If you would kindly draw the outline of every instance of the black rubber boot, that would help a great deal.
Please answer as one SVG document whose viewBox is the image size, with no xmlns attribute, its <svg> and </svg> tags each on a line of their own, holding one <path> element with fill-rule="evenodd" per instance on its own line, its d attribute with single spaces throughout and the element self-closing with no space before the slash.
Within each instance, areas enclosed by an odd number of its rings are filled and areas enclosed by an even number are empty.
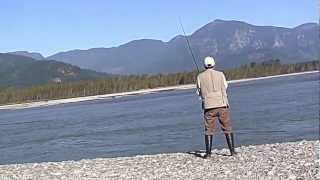
<svg viewBox="0 0 320 180">
<path fill-rule="evenodd" d="M 212 137 L 214 136 L 210 135 L 205 135 L 205 141 L 206 149 L 206 153 L 203 158 L 205 159 L 211 157 L 212 140 Z"/>
<path fill-rule="evenodd" d="M 229 150 L 230 150 L 231 156 L 238 154 L 235 152 L 234 142 L 234 138 L 233 133 L 229 133 L 231 134 L 225 134 Z"/>
<path fill-rule="evenodd" d="M 237 153 L 235 150 L 234 136 L 234 134 L 233 133 L 229 134 L 231 135 L 231 140 L 233 153 L 235 156 Z"/>
</svg>

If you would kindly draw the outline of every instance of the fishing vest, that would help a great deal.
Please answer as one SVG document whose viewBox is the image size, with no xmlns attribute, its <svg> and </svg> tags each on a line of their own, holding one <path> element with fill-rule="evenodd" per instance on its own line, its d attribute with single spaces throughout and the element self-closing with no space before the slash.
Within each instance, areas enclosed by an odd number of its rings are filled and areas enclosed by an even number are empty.
<svg viewBox="0 0 320 180">
<path fill-rule="evenodd" d="M 208 109 L 222 107 L 228 106 L 228 101 L 225 84 L 224 85 L 225 78 L 223 73 L 212 69 L 208 69 L 201 73 L 197 76 L 197 85 L 199 89 L 199 94 L 201 97 L 203 105 L 203 109 Z"/>
</svg>

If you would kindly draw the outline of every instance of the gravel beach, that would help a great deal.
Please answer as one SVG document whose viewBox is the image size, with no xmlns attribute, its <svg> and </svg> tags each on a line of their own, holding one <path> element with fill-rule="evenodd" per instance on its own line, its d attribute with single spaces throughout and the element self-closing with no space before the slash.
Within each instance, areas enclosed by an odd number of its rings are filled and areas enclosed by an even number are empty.
<svg viewBox="0 0 320 180">
<path fill-rule="evenodd" d="M 231 157 L 227 149 L 213 150 L 213 154 L 211 158 L 205 160 L 197 156 L 201 153 L 196 152 L 163 154 L 153 155 L 144 155 L 132 157 L 104 158 L 75 161 L 53 162 L 22 164 L 0 165 L 0 180 L 15 179 L 19 180 L 34 179 L 48 179 L 52 180 L 57 179 L 73 179 L 77 180 L 88 179 L 162 179 L 168 180 L 171 179 L 320 179 L 319 170 L 319 141 L 300 141 L 298 142 L 278 143 L 253 146 L 246 146 L 235 148 L 239 155 Z"/>
</svg>

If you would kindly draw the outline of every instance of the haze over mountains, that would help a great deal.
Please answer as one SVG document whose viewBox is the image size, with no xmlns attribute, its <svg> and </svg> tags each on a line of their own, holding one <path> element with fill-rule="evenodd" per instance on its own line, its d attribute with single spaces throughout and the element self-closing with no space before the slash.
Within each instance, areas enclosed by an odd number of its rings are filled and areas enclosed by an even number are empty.
<svg viewBox="0 0 320 180">
<path fill-rule="evenodd" d="M 36 60 L 44 60 L 45 58 L 46 57 L 42 56 L 42 54 L 34 52 L 22 51 L 17 51 L 13 52 L 9 52 L 9 54 L 18 55 L 24 56 L 32 58 Z"/>
<path fill-rule="evenodd" d="M 218 66 L 223 69 L 236 67 L 253 62 L 260 62 L 274 58 L 280 58 L 282 63 L 291 63 L 308 61 L 318 59 L 320 44 L 318 33 L 319 25 L 315 23 L 309 23 L 303 24 L 294 28 L 288 28 L 269 26 L 257 26 L 238 21 L 233 21 L 215 20 L 199 29 L 189 36 L 191 43 L 199 65 L 202 65 L 202 59 L 206 56 L 210 55 L 216 58 Z M 86 69 L 117 74 L 165 73 L 186 71 L 190 71 L 194 69 L 190 55 L 184 37 L 179 35 L 167 42 L 157 40 L 147 39 L 135 40 L 117 47 L 107 48 L 94 48 L 86 50 L 74 50 L 58 53 L 46 58 L 76 65 Z M 33 56 L 24 53 L 25 56 Z"/>
<path fill-rule="evenodd" d="M 91 70 L 80 69 L 80 68 L 66 63 L 49 60 L 47 61 L 41 61 L 33 59 L 29 57 L 18 55 L 11 54 L 7 53 L 0 53 L 0 88 L 9 87 L 21 87 L 26 86 L 43 84 L 53 82 L 66 82 L 82 80 L 89 80 L 108 77 L 108 75 L 104 73 L 98 73 Z"/>
</svg>

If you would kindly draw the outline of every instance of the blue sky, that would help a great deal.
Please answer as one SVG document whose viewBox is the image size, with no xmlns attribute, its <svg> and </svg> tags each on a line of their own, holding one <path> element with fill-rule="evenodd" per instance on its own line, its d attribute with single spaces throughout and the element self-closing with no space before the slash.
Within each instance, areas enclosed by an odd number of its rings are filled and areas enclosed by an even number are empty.
<svg viewBox="0 0 320 180">
<path fill-rule="evenodd" d="M 108 47 L 117 46 L 132 40 L 145 38 L 158 39 L 166 41 L 181 33 L 178 24 L 180 16 L 188 35 L 214 19 L 235 20 L 245 21 L 256 25 L 270 25 L 286 27 L 293 27 L 306 22 L 318 22 L 317 0 L 196 0 L 189 1 L 184 0 L 94 0 L 0 0 L 0 35 L 1 39 L 0 48 L 0 52 L 4 52 L 20 50 L 39 52 L 46 56 L 51 55 L 57 52 L 75 49 L 86 49 L 96 47 Z"/>
</svg>

